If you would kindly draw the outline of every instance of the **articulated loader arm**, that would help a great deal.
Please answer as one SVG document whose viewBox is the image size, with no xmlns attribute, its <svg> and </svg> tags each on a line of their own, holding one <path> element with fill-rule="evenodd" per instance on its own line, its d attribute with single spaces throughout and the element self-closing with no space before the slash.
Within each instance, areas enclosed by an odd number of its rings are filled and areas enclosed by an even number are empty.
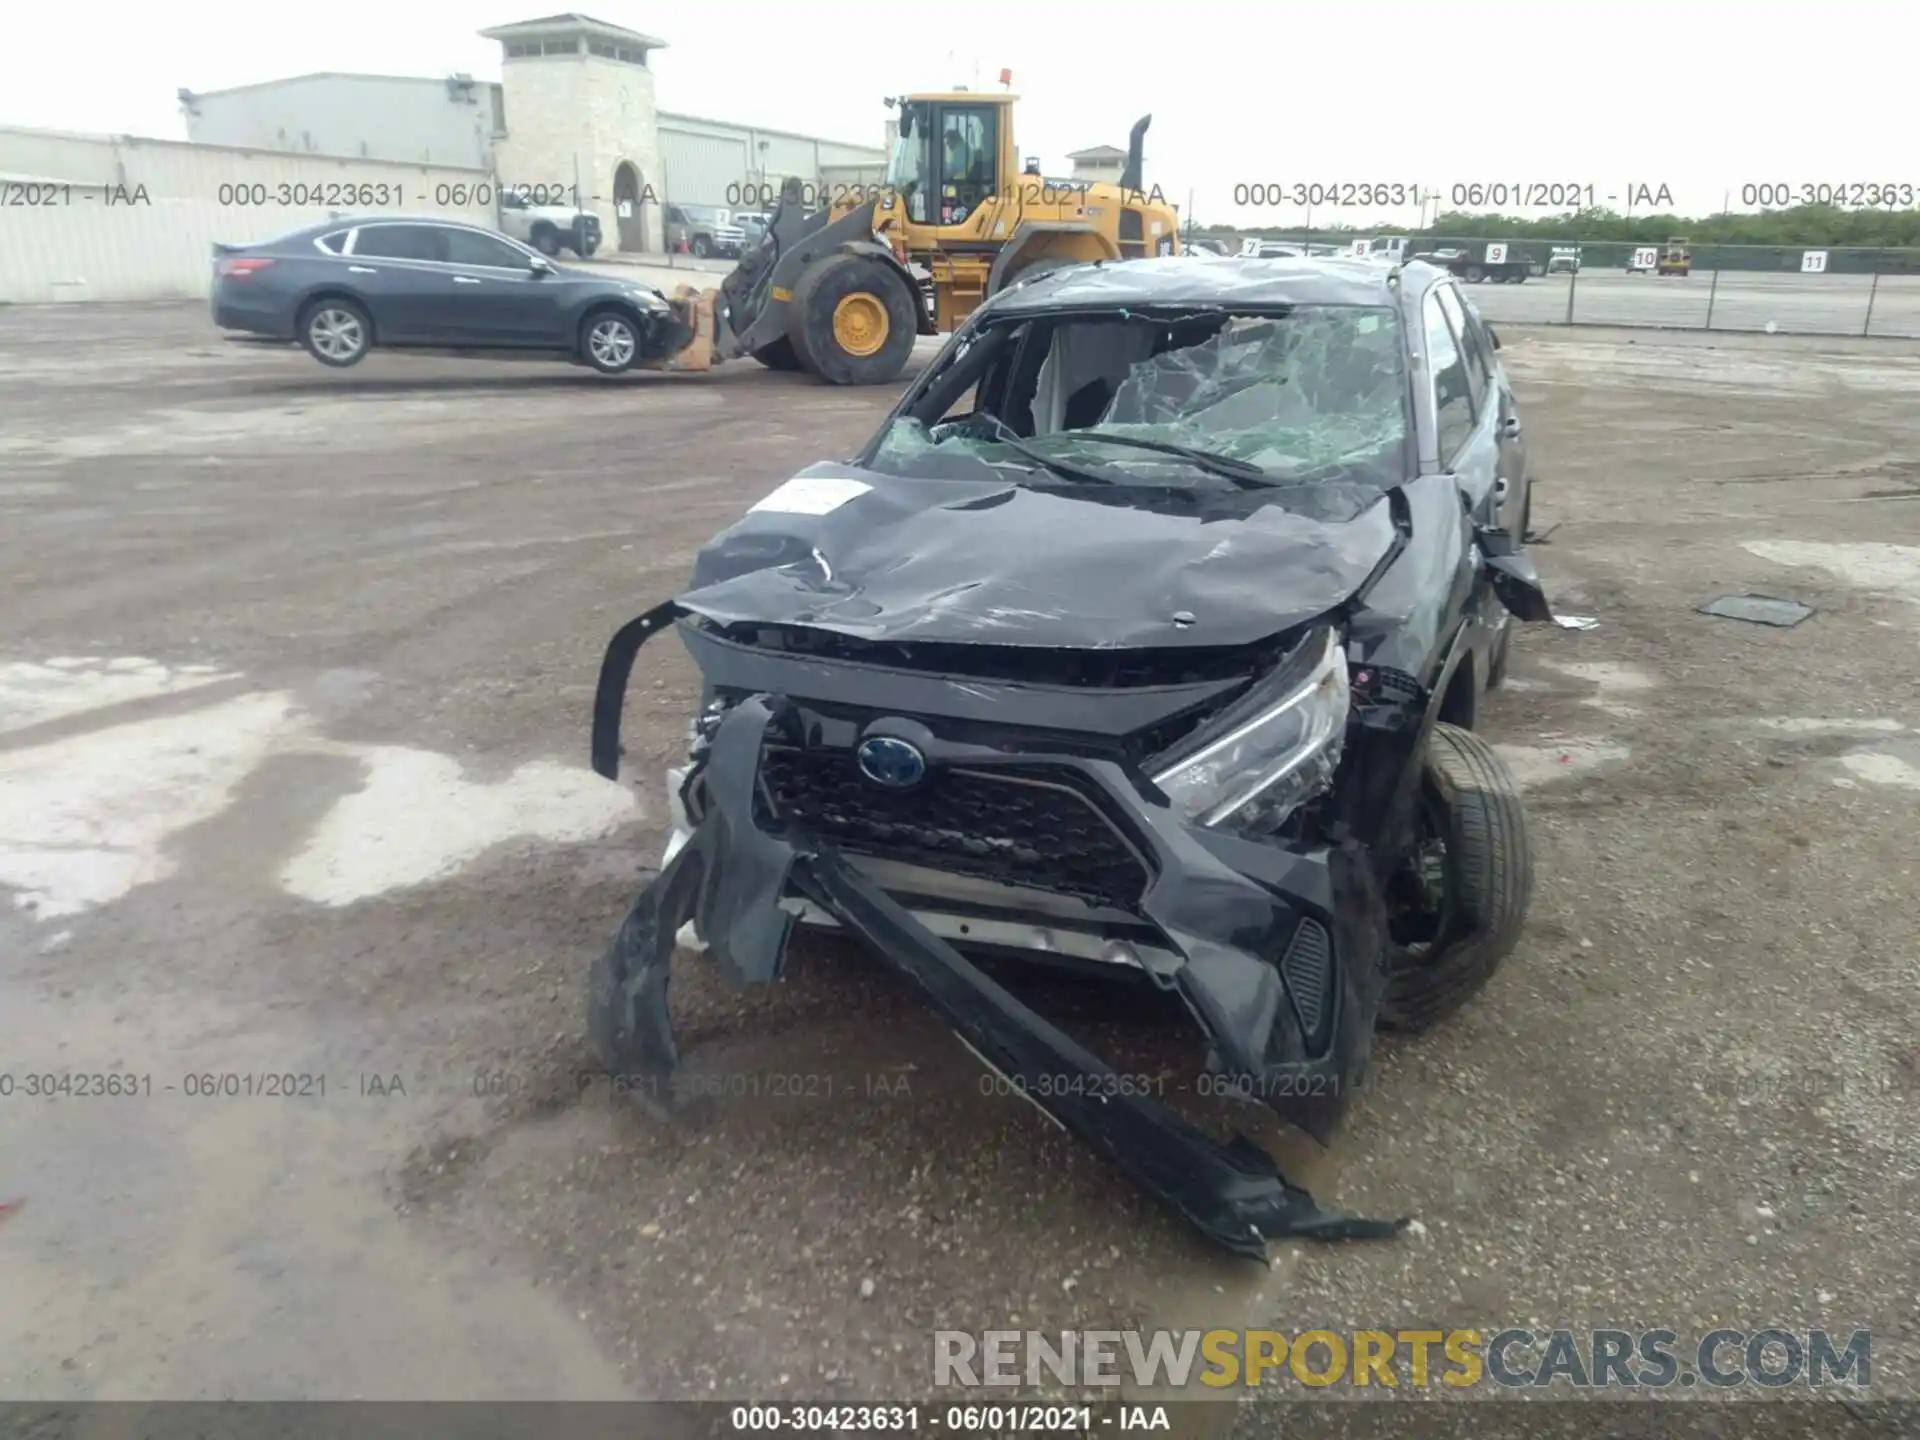
<svg viewBox="0 0 1920 1440">
<path fill-rule="evenodd" d="M 699 291 L 683 285 L 668 300 L 689 338 L 677 350 L 652 364 L 652 368 L 677 371 L 703 371 L 720 362 L 749 355 L 762 356 L 774 348 L 795 344 L 798 317 L 794 306 L 805 276 L 821 261 L 840 254 L 862 255 L 897 271 L 917 310 L 917 289 L 889 248 L 874 238 L 875 202 L 867 202 L 835 217 L 830 211 L 808 212 L 801 202 L 799 181 L 789 180 L 770 219 L 767 238 L 726 276 L 717 290 Z"/>
</svg>

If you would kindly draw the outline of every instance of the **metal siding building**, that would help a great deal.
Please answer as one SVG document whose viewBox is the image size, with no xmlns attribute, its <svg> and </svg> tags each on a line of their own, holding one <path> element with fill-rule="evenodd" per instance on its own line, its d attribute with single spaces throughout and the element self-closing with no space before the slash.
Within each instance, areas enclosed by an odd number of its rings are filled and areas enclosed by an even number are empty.
<svg viewBox="0 0 1920 1440">
<path fill-rule="evenodd" d="M 486 169 L 494 138 L 502 133 L 501 86 L 489 82 L 324 72 L 200 94 L 181 92 L 188 138 L 196 143 Z"/>
<path fill-rule="evenodd" d="M 750 140 L 738 128 L 682 124 L 678 117 L 659 115 L 659 127 L 663 172 L 662 176 L 663 200 L 670 204 L 686 204 L 753 209 L 750 204 L 743 205 L 743 189 L 750 181 Z"/>
<path fill-rule="evenodd" d="M 210 284 L 212 244 L 255 242 L 325 218 L 334 207 L 432 213 L 487 226 L 495 223 L 484 171 L 128 137 L 95 136 L 0 127 L 0 175 L 20 188 L 62 187 L 61 203 L 0 207 L 0 304 L 93 299 L 107 301 L 205 297 Z"/>
</svg>

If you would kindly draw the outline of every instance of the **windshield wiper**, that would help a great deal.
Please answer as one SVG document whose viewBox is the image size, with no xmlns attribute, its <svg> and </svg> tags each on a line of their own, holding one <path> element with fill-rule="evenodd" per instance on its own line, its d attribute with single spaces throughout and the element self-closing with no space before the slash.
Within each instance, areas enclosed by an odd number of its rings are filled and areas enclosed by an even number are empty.
<svg viewBox="0 0 1920 1440">
<path fill-rule="evenodd" d="M 1226 478 L 1242 488 L 1263 487 L 1274 483 L 1280 478 L 1258 466 L 1238 458 L 1173 443 L 1109 434 L 1093 428 L 1060 432 L 1074 439 L 1085 439 L 1165 454 L 1185 459 L 1204 471 Z"/>
<path fill-rule="evenodd" d="M 1102 484 L 1122 483 L 1113 475 L 1052 457 L 1028 445 L 1003 421 L 993 415 L 982 415 L 992 426 L 993 443 L 999 444 L 1030 460 L 1038 467 L 1065 478 L 1081 480 Z"/>
</svg>

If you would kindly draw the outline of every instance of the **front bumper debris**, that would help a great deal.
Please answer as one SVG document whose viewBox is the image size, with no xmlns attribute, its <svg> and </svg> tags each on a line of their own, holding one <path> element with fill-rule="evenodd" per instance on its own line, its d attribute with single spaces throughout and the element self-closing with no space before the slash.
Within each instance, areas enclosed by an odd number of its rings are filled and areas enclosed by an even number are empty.
<svg viewBox="0 0 1920 1440">
<path fill-rule="evenodd" d="M 678 1054 L 665 999 L 675 934 L 691 920 L 733 984 L 764 983 L 778 978 L 795 915 L 781 903 L 789 896 L 811 901 L 912 980 L 965 1044 L 1043 1109 L 1223 1247 L 1263 1260 L 1268 1240 L 1389 1238 L 1408 1222 L 1359 1219 L 1323 1209 L 1244 1136 L 1222 1145 L 1153 1099 L 1127 1093 L 1110 1067 L 985 975 L 821 838 L 770 833 L 757 819 L 766 742 L 806 734 L 810 723 L 796 700 L 756 692 L 728 709 L 711 737 L 702 772 L 706 807 L 691 836 L 643 890 L 594 976 L 590 1016 L 601 1060 L 637 1095 L 669 1095 Z M 1365 1057 L 1383 969 L 1370 870 L 1356 845 L 1293 853 L 1222 837 L 1200 837 L 1136 795 L 1114 762 L 1067 755 L 1017 755 L 928 736 L 929 762 L 983 768 L 1044 762 L 1074 770 L 1124 811 L 1133 839 L 1153 859 L 1153 878 L 1138 906 L 1184 961 L 1162 984 L 1177 992 L 1213 1042 L 1215 1068 L 1253 1083 L 1255 1093 L 1297 1097 L 1286 1115 L 1323 1142 L 1351 1098 L 1353 1055 Z M 608 647 L 595 706 L 594 764 L 603 775 L 617 774 L 620 702 L 637 648 L 684 612 L 670 602 L 629 623 Z M 1314 1042 L 1275 956 L 1311 926 L 1340 958 Z"/>
</svg>

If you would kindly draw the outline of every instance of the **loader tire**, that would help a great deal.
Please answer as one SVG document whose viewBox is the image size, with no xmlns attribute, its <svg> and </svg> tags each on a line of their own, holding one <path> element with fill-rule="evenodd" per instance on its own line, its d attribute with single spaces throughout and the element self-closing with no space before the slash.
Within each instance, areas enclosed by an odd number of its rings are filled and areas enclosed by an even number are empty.
<svg viewBox="0 0 1920 1440">
<path fill-rule="evenodd" d="M 898 378 L 910 358 L 919 328 L 919 300 L 906 283 L 882 262 L 855 255 L 840 255 L 821 260 L 801 278 L 792 300 L 793 318 L 787 335 L 802 366 L 833 385 L 885 384 Z"/>
<path fill-rule="evenodd" d="M 768 369 L 784 372 L 797 372 L 805 368 L 791 340 L 786 337 L 782 337 L 753 352 L 753 357 Z"/>
<path fill-rule="evenodd" d="M 1380 1010 L 1381 1028 L 1415 1034 L 1429 1029 L 1459 1009 L 1484 986 L 1518 942 L 1530 901 L 1533 863 L 1519 787 L 1504 761 L 1481 736 L 1453 725 L 1436 723 L 1428 740 L 1418 807 L 1425 820 L 1416 833 L 1443 841 L 1446 898 L 1433 939 L 1404 945 L 1396 934 L 1387 993 Z"/>
</svg>

